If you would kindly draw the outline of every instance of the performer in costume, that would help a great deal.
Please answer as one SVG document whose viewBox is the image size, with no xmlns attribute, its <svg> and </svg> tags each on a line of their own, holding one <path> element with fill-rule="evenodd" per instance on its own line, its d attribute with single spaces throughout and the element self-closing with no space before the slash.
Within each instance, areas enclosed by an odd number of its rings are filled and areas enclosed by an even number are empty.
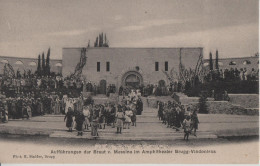
<svg viewBox="0 0 260 166">
<path fill-rule="evenodd" d="M 187 116 L 185 120 L 183 121 L 184 133 L 184 141 L 185 139 L 188 140 L 189 136 L 189 135 L 191 132 L 191 121 L 190 116 Z"/>
<path fill-rule="evenodd" d="M 76 130 L 78 131 L 78 135 L 77 136 L 81 135 L 82 137 L 83 133 L 83 129 L 82 131 L 83 124 L 85 120 L 85 115 L 84 117 L 83 112 L 79 111 L 78 112 L 78 113 L 75 118 L 76 124 Z"/>
<path fill-rule="evenodd" d="M 123 124 L 124 118 L 124 112 L 123 114 L 121 105 L 118 105 L 118 111 L 116 115 L 116 119 L 117 133 L 120 133 L 121 135 L 122 131 Z"/>
<path fill-rule="evenodd" d="M 83 113 L 85 117 L 85 119 L 84 123 L 85 129 L 89 130 L 89 128 L 88 128 L 90 124 L 90 111 L 89 106 L 83 106 Z"/>
<path fill-rule="evenodd" d="M 93 137 L 97 137 L 98 135 L 98 125 L 99 127 L 98 120 L 98 115 L 97 117 L 94 113 L 92 120 L 91 127 L 91 134 Z"/>
<path fill-rule="evenodd" d="M 125 111 L 125 115 L 124 118 L 125 116 L 124 125 L 123 129 L 124 127 L 124 129 L 127 128 L 129 129 L 130 127 L 130 125 L 132 121 L 131 122 L 131 118 L 133 115 L 132 109 L 131 111 L 129 106 L 128 105 Z"/>
<path fill-rule="evenodd" d="M 69 132 L 72 132 L 73 122 L 74 111 L 73 113 L 71 106 L 70 108 L 69 106 L 68 111 L 65 116 L 64 118 L 64 122 L 66 119 L 66 127 L 69 128 Z"/>
<path fill-rule="evenodd" d="M 199 119 L 198 118 L 196 110 L 192 113 L 191 118 L 192 124 L 192 128 L 194 131 L 194 136 L 196 136 L 196 132 L 198 128 Z"/>
</svg>

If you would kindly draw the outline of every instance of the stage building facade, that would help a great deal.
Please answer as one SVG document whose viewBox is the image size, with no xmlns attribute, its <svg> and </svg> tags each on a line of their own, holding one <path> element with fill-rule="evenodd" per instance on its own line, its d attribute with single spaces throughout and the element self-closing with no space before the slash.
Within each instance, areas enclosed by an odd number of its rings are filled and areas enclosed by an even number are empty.
<svg viewBox="0 0 260 166">
<path fill-rule="evenodd" d="M 170 71 L 173 67 L 177 73 L 178 72 L 180 60 L 181 59 L 183 65 L 188 69 L 195 69 L 197 62 L 199 58 L 203 53 L 203 48 L 88 48 L 86 54 L 87 60 L 86 64 L 83 69 L 82 73 L 86 80 L 90 82 L 95 83 L 98 85 L 103 84 L 101 85 L 115 84 L 117 87 L 130 85 L 135 86 L 151 84 L 158 84 L 159 81 L 162 80 L 167 84 L 169 84 L 167 77 L 162 71 Z M 62 73 L 63 77 L 69 76 L 71 74 L 75 71 L 75 66 L 79 63 L 81 55 L 81 48 L 63 48 L 62 53 Z"/>
</svg>

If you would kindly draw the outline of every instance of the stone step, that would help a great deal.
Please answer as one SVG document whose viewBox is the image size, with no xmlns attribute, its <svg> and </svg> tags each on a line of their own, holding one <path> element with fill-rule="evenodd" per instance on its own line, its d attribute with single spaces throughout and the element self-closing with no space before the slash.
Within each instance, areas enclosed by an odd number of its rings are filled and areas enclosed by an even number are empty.
<svg viewBox="0 0 260 166">
<path fill-rule="evenodd" d="M 158 113 L 158 111 L 156 110 L 145 110 L 141 113 Z"/>
<path fill-rule="evenodd" d="M 155 111 L 143 111 L 142 114 L 157 114 L 159 112 Z"/>
<path fill-rule="evenodd" d="M 145 136 L 149 137 L 151 136 L 158 137 L 171 136 L 175 136 L 184 135 L 183 131 L 179 131 L 177 132 L 173 130 L 172 132 L 160 132 L 156 133 L 152 132 L 128 132 L 128 129 L 124 129 L 122 133 L 125 135 L 123 136 Z M 118 135 L 114 133 L 116 132 L 100 132 L 101 135 L 111 136 Z M 204 135 L 209 135 L 212 133 L 208 132 L 197 132 L 197 135 L 203 136 Z"/>
<path fill-rule="evenodd" d="M 157 113 L 143 113 L 140 115 L 145 116 L 157 116 Z"/>
<path fill-rule="evenodd" d="M 123 129 L 122 132 L 124 135 L 125 136 L 160 136 L 170 136 L 179 135 L 183 135 L 183 130 L 177 131 L 176 131 L 173 129 L 168 128 L 168 130 L 159 131 L 155 132 L 153 131 L 149 131 L 135 130 L 135 128 L 131 128 L 129 129 Z M 111 136 L 112 135 L 117 135 L 116 132 L 116 128 L 113 128 L 113 130 L 105 130 L 99 129 L 98 132 L 103 135 Z M 60 134 L 70 134 L 68 135 L 72 134 L 66 130 L 54 130 L 53 133 Z M 203 131 L 197 131 L 197 135 L 208 135 L 212 134 L 211 132 Z M 91 130 L 85 130 L 84 133 L 86 133 L 86 134 L 91 132 Z M 72 133 L 73 133 L 77 133 L 76 129 L 75 131 L 74 129 Z"/>
<path fill-rule="evenodd" d="M 160 134 L 152 133 L 125 133 L 123 130 L 122 134 L 110 133 L 105 133 L 99 132 L 99 136 L 98 139 L 101 140 L 136 140 L 134 141 L 143 140 L 174 140 L 183 139 L 183 134 L 182 132 L 174 133 L 158 133 Z M 66 132 L 62 132 L 58 131 L 51 134 L 50 137 L 55 138 L 67 138 L 86 139 L 93 139 L 93 138 L 90 134 L 90 132 L 85 132 L 84 131 L 83 136 L 77 136 L 77 132 L 71 132 L 73 133 Z M 217 138 L 217 136 L 213 134 L 207 132 L 203 133 L 204 132 L 199 133 L 198 131 L 196 138 L 194 135 L 190 135 L 190 139 L 212 139 Z"/>
<path fill-rule="evenodd" d="M 136 122 L 137 120 L 137 123 L 144 122 L 149 122 L 158 123 L 162 123 L 158 121 L 157 120 L 156 118 L 152 119 L 144 118 L 137 118 Z"/>
<path fill-rule="evenodd" d="M 157 114 L 143 114 L 138 116 L 137 114 L 137 117 L 142 117 L 148 118 L 152 117 L 150 118 L 157 117 Z"/>
</svg>

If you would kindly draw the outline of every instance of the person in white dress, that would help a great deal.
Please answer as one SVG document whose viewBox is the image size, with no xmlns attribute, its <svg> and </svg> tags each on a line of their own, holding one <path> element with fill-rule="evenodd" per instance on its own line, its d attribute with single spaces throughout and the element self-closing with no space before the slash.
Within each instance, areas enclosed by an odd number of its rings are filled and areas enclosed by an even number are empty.
<svg viewBox="0 0 260 166">
<path fill-rule="evenodd" d="M 184 134 L 184 141 L 186 139 L 187 141 L 191 132 L 191 120 L 190 116 L 186 116 L 186 117 L 183 122 Z"/>
<path fill-rule="evenodd" d="M 133 113 L 129 106 L 128 106 L 126 110 L 125 111 L 125 118 L 124 125 L 124 129 L 127 128 L 129 129 L 130 127 L 130 125 L 132 121 L 131 120 L 132 115 L 133 117 Z"/>
<path fill-rule="evenodd" d="M 88 128 L 90 125 L 90 111 L 89 106 L 83 106 L 83 115 L 85 116 L 85 120 L 84 123 L 85 129 L 89 130 L 89 128 Z"/>
</svg>

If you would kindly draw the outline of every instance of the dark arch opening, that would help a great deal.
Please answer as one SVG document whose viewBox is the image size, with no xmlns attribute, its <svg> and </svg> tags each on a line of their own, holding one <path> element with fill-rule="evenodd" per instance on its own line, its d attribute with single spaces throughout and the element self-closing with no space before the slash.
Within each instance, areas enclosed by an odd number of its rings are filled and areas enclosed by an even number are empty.
<svg viewBox="0 0 260 166">
<path fill-rule="evenodd" d="M 122 78 L 122 85 L 124 86 L 128 86 L 134 88 L 138 88 L 143 84 L 143 80 L 142 76 L 139 72 L 135 71 L 129 71 L 125 73 Z"/>
</svg>

